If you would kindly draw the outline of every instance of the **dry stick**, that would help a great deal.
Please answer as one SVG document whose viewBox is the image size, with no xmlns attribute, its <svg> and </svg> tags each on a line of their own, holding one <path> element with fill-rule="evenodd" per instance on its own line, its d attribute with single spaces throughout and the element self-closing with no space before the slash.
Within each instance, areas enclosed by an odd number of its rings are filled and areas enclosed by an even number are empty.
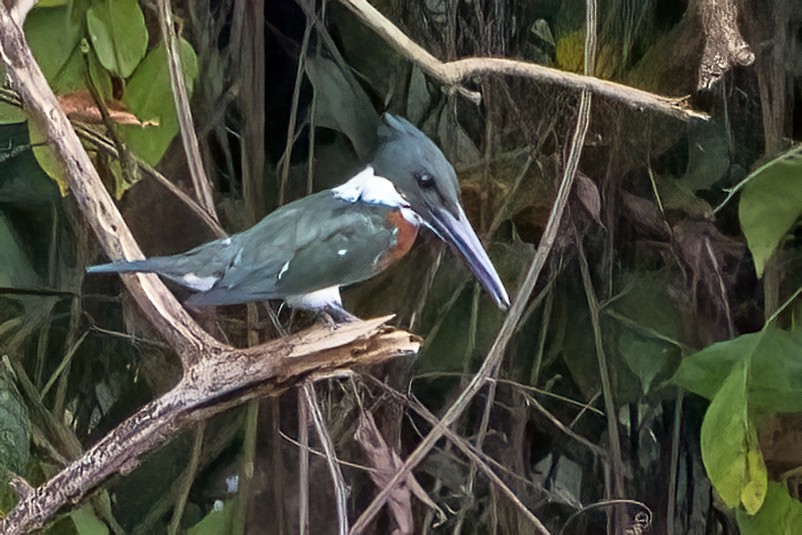
<svg viewBox="0 0 802 535">
<path fill-rule="evenodd" d="M 727 322 L 728 338 L 735 338 L 735 329 L 733 317 L 728 297 L 727 286 L 724 280 L 723 272 L 711 243 L 710 238 L 706 236 L 703 240 L 706 252 L 713 267 L 713 272 L 715 275 L 718 285 L 719 297 L 723 306 Z"/>
<path fill-rule="evenodd" d="M 510 487 L 492 470 L 486 461 L 487 454 L 479 450 L 469 442 L 447 427 L 443 435 L 473 463 L 505 496 L 517 506 L 520 511 L 533 525 L 537 533 L 549 534 L 548 530 L 534 514 L 521 501 Z M 372 376 L 366 376 L 374 383 L 393 396 L 402 400 L 425 420 L 434 427 L 438 426 L 439 422 L 436 416 L 424 405 L 417 399 L 407 396 Z"/>
<path fill-rule="evenodd" d="M 303 396 L 299 395 L 297 399 L 298 413 L 298 439 L 300 447 L 299 474 L 299 535 L 309 535 L 309 530 L 309 434 L 308 425 L 309 415 L 308 406 Z"/>
<path fill-rule="evenodd" d="M 527 274 L 493 345 L 478 372 L 458 398 L 446 412 L 440 421 L 409 456 L 399 471 L 376 497 L 352 526 L 351 535 L 357 535 L 363 531 L 385 503 L 393 487 L 403 481 L 413 468 L 418 465 L 466 408 L 473 398 L 484 385 L 487 379 L 494 375 L 502 360 L 507 346 L 526 307 L 527 302 L 533 291 L 546 260 L 554 244 L 579 162 L 579 156 L 588 127 L 591 97 L 589 90 L 583 90 L 580 102 L 578 122 L 572 139 L 571 150 L 555 201 L 537 251 Z"/>
<path fill-rule="evenodd" d="M 196 198 L 212 219 L 217 220 L 211 184 L 205 172 L 189 104 L 189 99 L 182 68 L 177 36 L 176 36 L 171 8 L 169 0 L 158 0 L 159 19 L 163 38 L 166 45 L 172 92 L 174 96 L 181 135 Z"/>
<path fill-rule="evenodd" d="M 334 485 L 338 517 L 338 532 L 342 535 L 346 535 L 348 531 L 347 504 L 347 490 L 343 475 L 338 462 L 333 442 L 325 426 L 325 422 L 319 406 L 315 389 L 312 381 L 305 381 L 302 387 L 307 405 L 320 441 L 326 455 L 327 462 Z"/>
<path fill-rule="evenodd" d="M 566 72 L 532 63 L 502 58 L 468 58 L 443 63 L 408 37 L 396 26 L 365 0 L 339 0 L 403 56 L 415 62 L 428 74 L 446 86 L 453 87 L 461 82 L 478 75 L 501 74 L 524 77 L 558 85 L 571 89 L 586 91 L 621 102 L 636 109 L 654 111 L 685 121 L 693 119 L 709 120 L 709 115 L 681 106 L 681 101 L 664 97 L 635 88 L 585 75 Z"/>
<path fill-rule="evenodd" d="M 243 196 L 246 202 L 248 224 L 254 224 L 260 219 L 267 204 L 265 193 L 265 134 L 266 75 L 264 58 L 265 52 L 265 32 L 264 24 L 265 0 L 241 0 L 234 3 L 235 16 L 242 14 L 242 29 L 238 44 L 241 52 L 238 66 L 241 71 L 241 87 L 240 94 L 243 123 L 241 158 Z"/>
<path fill-rule="evenodd" d="M 611 374 L 603 344 L 602 333 L 600 321 L 600 306 L 593 287 L 589 268 L 578 231 L 574 229 L 576 242 L 579 252 L 578 257 L 592 326 L 602 388 L 610 451 L 609 456 L 612 486 L 611 494 L 612 498 L 617 498 L 623 495 L 624 485 L 623 465 L 616 407 L 614 397 L 614 391 L 611 379 Z"/>
<path fill-rule="evenodd" d="M 228 234 L 213 217 L 190 196 L 159 172 L 136 155 L 129 152 L 129 156 L 138 167 L 159 184 L 164 187 L 196 215 L 213 233 L 217 237 L 224 237 Z M 113 142 L 106 137 L 83 125 L 72 124 L 80 139 L 91 143 L 99 150 L 116 159 L 120 160 L 120 154 Z"/>
<path fill-rule="evenodd" d="M 238 470 L 239 474 L 237 495 L 232 504 L 234 508 L 232 514 L 230 526 L 233 533 L 245 533 L 250 495 L 253 484 L 254 470 L 254 460 L 256 453 L 256 448 L 259 414 L 259 400 L 251 400 L 245 409 L 245 419 L 243 427 L 243 439 L 241 449 L 241 457 Z M 258 314 L 255 302 L 246 305 L 247 341 L 249 347 L 259 346 L 259 332 L 255 326 L 258 322 Z"/>
<path fill-rule="evenodd" d="M 669 479 L 667 488 L 666 519 L 666 533 L 677 533 L 675 526 L 675 517 L 677 510 L 677 504 L 676 495 L 677 491 L 680 466 L 679 453 L 682 427 L 683 425 L 682 419 L 684 399 L 684 392 L 680 389 L 675 398 L 675 408 L 674 412 L 670 459 L 669 470 Z"/>
<path fill-rule="evenodd" d="M 312 30 L 315 24 L 313 17 L 317 17 L 316 13 L 313 15 L 307 14 L 307 20 L 297 66 L 291 103 L 289 120 L 288 124 L 285 149 L 281 159 L 281 167 L 278 205 L 284 205 L 285 199 L 292 153 L 296 141 L 297 115 L 299 106 L 301 87 L 303 81 L 304 75 L 307 52 Z"/>
<path fill-rule="evenodd" d="M 189 460 L 182 476 L 180 489 L 178 499 L 174 507 L 172 517 L 167 529 L 168 535 L 176 535 L 181 533 L 181 525 L 188 497 L 199 466 L 203 445 L 203 439 L 206 425 L 205 421 L 201 421 L 195 426 L 192 449 Z"/>
</svg>

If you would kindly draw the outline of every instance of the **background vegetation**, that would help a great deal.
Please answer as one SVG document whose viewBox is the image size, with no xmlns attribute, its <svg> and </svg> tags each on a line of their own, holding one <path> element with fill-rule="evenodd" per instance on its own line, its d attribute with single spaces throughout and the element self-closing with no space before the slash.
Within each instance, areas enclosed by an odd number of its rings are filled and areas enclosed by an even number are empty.
<svg viewBox="0 0 802 535">
<path fill-rule="evenodd" d="M 698 71 L 709 30 L 697 1 L 614 0 L 600 4 L 596 75 L 680 100 L 711 118 L 684 120 L 608 98 L 594 98 L 577 181 L 544 272 L 508 346 L 500 370 L 454 425 L 455 437 L 441 441 L 414 473 L 429 501 L 413 499 L 414 533 L 529 533 L 528 508 L 554 533 L 598 533 L 610 529 L 664 533 L 792 533 L 802 520 L 799 490 L 802 365 L 800 318 L 802 179 L 802 8 L 791 0 L 740 2 L 740 29 L 756 56 L 753 66 L 732 68 L 709 89 L 697 91 Z M 242 230 L 282 203 L 341 182 L 367 158 L 380 110 L 406 115 L 438 142 L 459 171 L 464 205 L 513 296 L 522 282 L 553 205 L 577 116 L 579 92 L 556 84 L 502 75 L 475 77 L 458 88 L 444 86 L 400 54 L 340 3 L 198 1 L 173 3 L 181 62 L 205 171 L 213 188 L 214 207 L 227 231 Z M 143 404 L 168 390 L 180 378 L 180 364 L 128 300 L 116 277 L 84 279 L 83 266 L 105 260 L 73 204 L 59 167 L 9 88 L 2 91 L 0 157 L 0 465 L 35 485 L 46 480 Z M 179 130 L 157 5 L 151 1 L 44 1 L 26 16 L 25 35 L 62 106 L 75 123 L 143 249 L 149 255 L 178 252 L 213 237 L 215 230 L 153 176 L 151 165 L 192 196 L 193 187 Z M 51 533 L 297 533 L 300 507 L 308 507 L 311 533 L 336 532 L 337 511 L 325 459 L 310 456 L 308 502 L 299 493 L 298 468 L 306 418 L 292 392 L 212 418 L 153 452 L 129 473 L 115 477 L 46 528 Z M 345 293 L 346 307 L 361 317 L 395 313 L 394 323 L 424 338 L 421 354 L 350 378 L 322 381 L 315 388 L 349 489 L 348 512 L 355 519 L 378 491 L 356 428 L 362 414 L 369 411 L 387 443 L 403 460 L 431 427 L 420 406 L 440 415 L 453 403 L 491 349 L 504 317 L 453 257 L 428 235 L 395 268 Z M 444 61 L 470 56 L 510 57 L 581 73 L 585 38 L 585 1 L 383 0 L 371 3 L 434 56 Z M 212 334 L 241 347 L 279 336 L 271 317 L 290 330 L 306 323 L 276 305 L 247 315 L 244 307 L 228 307 L 202 319 Z M 399 517 L 385 512 L 368 531 L 390 533 Z M 493 471 L 518 497 L 514 502 L 479 467 Z M 4 486 L 0 510 L 10 511 L 17 497 Z M 478 457 L 467 458 L 454 441 L 472 446 Z"/>
</svg>

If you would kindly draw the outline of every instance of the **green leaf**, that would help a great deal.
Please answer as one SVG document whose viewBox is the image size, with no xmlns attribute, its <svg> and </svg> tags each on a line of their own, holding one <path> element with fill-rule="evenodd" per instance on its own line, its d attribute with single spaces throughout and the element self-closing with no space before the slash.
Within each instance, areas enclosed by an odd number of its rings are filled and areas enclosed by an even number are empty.
<svg viewBox="0 0 802 535">
<path fill-rule="evenodd" d="M 148 33 L 145 23 L 144 16 L 136 0 L 106 0 L 92 4 L 87 11 L 86 18 L 88 32 L 92 44 L 102 65 L 112 73 L 122 78 L 128 78 L 140 62 L 145 57 L 148 41 Z"/>
<path fill-rule="evenodd" d="M 108 71 L 103 68 L 94 52 L 90 52 L 88 56 L 88 69 L 91 81 L 94 86 L 100 95 L 107 101 L 113 99 L 113 89 L 111 77 L 108 72 Z"/>
<path fill-rule="evenodd" d="M 790 496 L 784 485 L 776 482 L 769 482 L 768 489 L 763 505 L 756 514 L 750 515 L 744 510 L 737 511 L 737 522 L 742 535 L 763 535 L 769 533 L 776 535 L 793 535 L 799 532 L 802 521 L 802 503 Z"/>
<path fill-rule="evenodd" d="M 646 336 L 627 328 L 621 332 L 617 340 L 618 350 L 627 366 L 638 378 L 641 384 L 641 395 L 647 395 L 655 378 L 673 362 L 675 367 L 679 357 L 679 349 L 655 337 Z"/>
<path fill-rule="evenodd" d="M 61 94 L 83 88 L 85 84 L 85 70 L 83 56 L 80 46 L 81 36 L 81 27 L 70 18 L 67 6 L 53 7 L 45 7 L 41 3 L 29 13 L 24 24 L 26 39 L 42 71 L 55 93 Z M 20 110 L 4 104 L 0 104 L 0 125 L 24 121 L 28 117 Z"/>
<path fill-rule="evenodd" d="M 51 80 L 49 80 L 51 87 L 56 95 L 61 95 L 86 88 L 86 65 L 83 53 L 78 45 L 73 52 L 57 75 Z"/>
<path fill-rule="evenodd" d="M 747 384 L 747 368 L 743 362 L 735 366 L 711 402 L 702 424 L 701 433 L 701 448 L 702 458 L 709 478 L 726 505 L 732 508 L 742 504 L 748 513 L 753 514 L 760 509 L 767 491 L 767 472 L 758 443 L 757 433 L 749 415 Z"/>
<path fill-rule="evenodd" d="M 148 54 L 134 72 L 127 85 L 123 99 L 128 109 L 142 121 L 156 122 L 157 126 L 142 127 L 130 125 L 121 125 L 118 132 L 131 150 L 151 165 L 157 164 L 166 150 L 170 142 L 178 132 L 178 124 L 168 69 L 166 48 L 162 43 Z M 181 63 L 188 91 L 191 95 L 194 82 L 198 74 L 198 66 L 196 54 L 189 43 L 180 38 L 179 45 Z"/>
<path fill-rule="evenodd" d="M 22 109 L 12 105 L 0 102 L 0 125 L 15 124 L 26 121 L 27 117 Z M 3 72 L 0 72 L 0 76 L 2 76 Z"/>
<path fill-rule="evenodd" d="M 680 179 L 681 184 L 690 191 L 710 190 L 715 183 L 729 173 L 732 163 L 730 145 L 726 129 L 719 123 L 715 121 L 703 121 L 689 129 L 688 152 L 688 164 L 685 174 Z"/>
<path fill-rule="evenodd" d="M 797 146 L 753 172 L 742 192 L 739 207 L 739 216 L 742 229 L 746 237 L 748 246 L 753 256 L 758 277 L 762 276 L 766 263 L 790 228 L 802 214 L 802 146 Z"/>
<path fill-rule="evenodd" d="M 47 138 L 44 132 L 41 131 L 35 122 L 30 121 L 28 125 L 29 127 L 29 138 L 31 145 L 33 145 L 32 151 L 40 168 L 52 179 L 56 182 L 62 195 L 66 195 L 69 190 L 69 183 L 64 174 L 62 166 L 50 147 L 47 143 Z"/>
<path fill-rule="evenodd" d="M 428 88 L 426 79 L 421 68 L 413 64 L 410 76 L 409 87 L 407 101 L 407 116 L 413 123 L 417 124 L 421 122 L 430 103 L 431 97 Z"/>
<path fill-rule="evenodd" d="M 227 533 L 229 530 L 230 517 L 235 509 L 231 504 L 231 500 L 219 501 L 215 503 L 215 507 L 199 522 L 187 530 L 187 535 L 214 535 L 222 533 Z"/>
<path fill-rule="evenodd" d="M 70 19 L 67 7 L 34 8 L 25 19 L 24 28 L 27 41 L 45 77 L 52 85 L 55 80 L 60 77 L 64 79 L 66 71 L 74 70 L 74 54 L 80 51 L 81 28 Z M 72 65 L 67 65 L 72 60 Z"/>
<path fill-rule="evenodd" d="M 108 535 L 109 530 L 105 523 L 98 518 L 90 505 L 88 504 L 76 509 L 72 510 L 69 515 L 73 522 L 78 535 Z"/>
<path fill-rule="evenodd" d="M 667 379 L 680 362 L 681 342 L 685 330 L 683 324 L 683 314 L 671 297 L 669 289 L 673 286 L 675 276 L 668 269 L 645 273 L 626 273 L 623 282 L 627 289 L 622 294 L 613 304 L 614 316 L 622 328 L 616 340 L 616 347 L 624 363 L 640 379 L 642 396 L 647 394 L 652 383 L 658 375 L 663 374 L 663 379 Z"/>
<path fill-rule="evenodd" d="M 734 339 L 714 344 L 684 359 L 672 380 L 680 386 L 711 400 L 738 363 L 751 359 L 751 373 L 749 385 L 749 401 L 758 409 L 773 412 L 791 412 L 802 411 L 802 338 L 799 334 L 772 328 L 767 328 L 760 332 L 743 335 Z"/>
</svg>

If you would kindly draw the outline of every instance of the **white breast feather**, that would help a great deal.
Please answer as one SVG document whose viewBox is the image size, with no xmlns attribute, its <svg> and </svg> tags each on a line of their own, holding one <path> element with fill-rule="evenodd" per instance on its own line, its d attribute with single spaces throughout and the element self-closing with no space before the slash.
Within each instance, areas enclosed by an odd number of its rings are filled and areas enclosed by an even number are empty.
<svg viewBox="0 0 802 535">
<path fill-rule="evenodd" d="M 359 201 L 367 203 L 384 205 L 390 207 L 408 207 L 409 203 L 399 193 L 391 181 L 383 177 L 376 175 L 372 166 L 367 166 L 365 169 L 343 184 L 332 190 L 336 197 L 352 203 Z"/>
</svg>

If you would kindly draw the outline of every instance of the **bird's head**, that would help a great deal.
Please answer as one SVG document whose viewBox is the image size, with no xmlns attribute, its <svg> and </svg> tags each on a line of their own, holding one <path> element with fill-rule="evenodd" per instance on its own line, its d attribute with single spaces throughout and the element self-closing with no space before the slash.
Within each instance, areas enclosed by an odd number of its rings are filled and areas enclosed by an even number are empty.
<svg viewBox="0 0 802 535">
<path fill-rule="evenodd" d="M 454 169 L 440 149 L 421 131 L 403 118 L 385 113 L 379 131 L 380 143 L 372 163 L 375 173 L 391 181 L 423 223 L 445 242 L 462 258 L 485 289 L 503 310 L 509 307 L 509 297 L 494 267 L 465 214 L 460 201 L 459 183 Z"/>
</svg>

